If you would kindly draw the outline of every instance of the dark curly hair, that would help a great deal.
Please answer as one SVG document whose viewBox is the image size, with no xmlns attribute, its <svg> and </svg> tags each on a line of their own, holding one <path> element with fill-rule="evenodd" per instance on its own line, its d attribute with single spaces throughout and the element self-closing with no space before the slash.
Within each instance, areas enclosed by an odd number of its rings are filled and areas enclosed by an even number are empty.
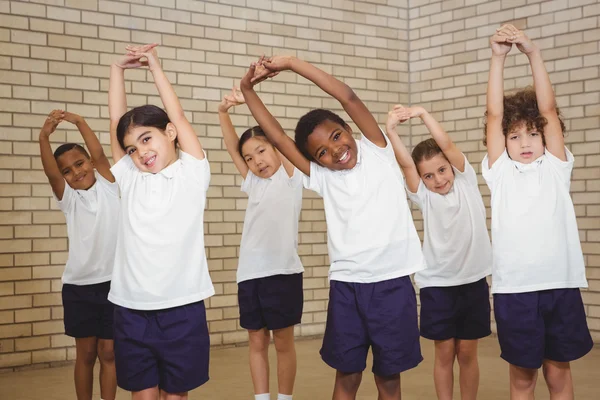
<svg viewBox="0 0 600 400">
<path fill-rule="evenodd" d="M 295 131 L 295 140 L 296 146 L 303 155 L 310 161 L 315 161 L 313 155 L 309 153 L 306 147 L 308 138 L 317 126 L 328 120 L 344 127 L 348 127 L 345 121 L 338 115 L 328 110 L 322 109 L 315 109 L 302 116 L 298 122 Z"/>
<path fill-rule="evenodd" d="M 535 91 L 533 87 L 528 87 L 513 94 L 504 96 L 504 108 L 502 124 L 503 134 L 506 135 L 521 124 L 526 124 L 527 129 L 536 129 L 542 136 L 543 142 L 545 146 L 544 129 L 548 121 L 539 112 L 536 95 Z M 555 108 L 560 122 L 563 137 L 566 129 L 558 107 Z M 487 146 L 487 122 L 484 122 L 484 135 L 483 144 Z M 487 111 L 484 115 L 487 117 Z"/>
<path fill-rule="evenodd" d="M 414 162 L 417 167 L 420 162 L 424 160 L 428 160 L 439 154 L 443 154 L 443 152 L 433 138 L 431 138 L 421 142 L 414 147 L 411 154 Z"/>
</svg>

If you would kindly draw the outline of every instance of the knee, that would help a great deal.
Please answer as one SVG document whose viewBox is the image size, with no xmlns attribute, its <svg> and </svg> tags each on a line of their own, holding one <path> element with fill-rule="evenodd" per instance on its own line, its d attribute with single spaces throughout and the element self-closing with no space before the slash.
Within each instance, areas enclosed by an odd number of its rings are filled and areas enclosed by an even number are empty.
<svg viewBox="0 0 600 400">
<path fill-rule="evenodd" d="M 274 337 L 274 343 L 277 353 L 289 353 L 295 351 L 293 332 L 290 336 L 289 332 L 284 333 L 279 331 L 274 331 L 273 335 Z"/>
<path fill-rule="evenodd" d="M 456 356 L 456 352 L 455 347 L 452 343 L 442 343 L 436 344 L 435 351 L 435 358 L 437 362 L 443 365 L 452 365 Z"/>
<path fill-rule="evenodd" d="M 376 385 L 380 393 L 385 393 L 391 395 L 395 394 L 400 392 L 400 374 L 395 374 L 393 375 L 384 377 L 380 376 L 375 376 Z"/>
<path fill-rule="evenodd" d="M 537 370 L 533 369 L 529 369 L 517 367 L 511 365 L 511 384 L 514 388 L 520 392 L 532 392 L 535 388 L 537 373 L 536 375 Z"/>
<path fill-rule="evenodd" d="M 567 387 L 569 383 L 570 379 L 570 367 L 569 363 L 558 363 L 562 365 L 556 365 L 544 363 L 543 366 L 543 372 L 548 388 L 551 393 L 562 393 Z"/>
<path fill-rule="evenodd" d="M 264 352 L 268 351 L 268 347 L 270 342 L 270 336 L 268 331 L 264 332 L 262 329 L 261 331 L 249 331 L 249 346 L 251 352 Z"/>
<path fill-rule="evenodd" d="M 352 373 L 344 373 L 337 370 L 336 379 L 336 383 L 347 393 L 356 393 L 360 385 L 362 378 L 362 372 Z"/>
<path fill-rule="evenodd" d="M 77 348 L 77 359 L 89 366 L 90 365 L 94 365 L 98 356 L 98 355 L 97 351 L 95 347 L 88 346 L 84 346 L 86 347 Z"/>
<path fill-rule="evenodd" d="M 110 364 L 114 363 L 115 358 L 114 353 L 114 347 L 111 340 L 110 343 L 106 343 L 106 341 L 100 341 L 98 348 L 98 358 L 102 364 Z"/>
<path fill-rule="evenodd" d="M 460 367 L 467 367 L 473 365 L 477 363 L 477 356 L 476 352 L 470 351 L 458 351 L 457 354 L 457 359 Z"/>
</svg>

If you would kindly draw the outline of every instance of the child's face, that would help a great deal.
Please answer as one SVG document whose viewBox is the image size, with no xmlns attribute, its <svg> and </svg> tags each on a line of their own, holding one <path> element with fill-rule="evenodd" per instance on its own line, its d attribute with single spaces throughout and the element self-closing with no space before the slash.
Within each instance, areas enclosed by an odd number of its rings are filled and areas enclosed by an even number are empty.
<svg viewBox="0 0 600 400">
<path fill-rule="evenodd" d="M 512 160 L 525 164 L 531 163 L 544 154 L 544 146 L 542 134 L 538 132 L 536 128 L 528 129 L 524 123 L 511 130 L 506 136 L 506 146 L 508 154 Z"/>
<path fill-rule="evenodd" d="M 281 167 L 281 162 L 273 146 L 263 137 L 252 137 L 242 145 L 242 155 L 252 173 L 257 176 L 263 178 L 269 178 Z"/>
<path fill-rule="evenodd" d="M 174 125 L 168 124 L 164 132 L 155 127 L 137 126 L 129 129 L 124 138 L 125 151 L 132 159 L 137 168 L 142 172 L 157 173 L 177 160 L 177 154 L 175 148 L 174 141 L 177 135 Z"/>
<path fill-rule="evenodd" d="M 446 157 L 441 153 L 440 153 L 429 159 L 420 161 L 417 166 L 420 175 L 426 187 L 431 191 L 446 196 L 453 186 L 455 176 L 451 165 Z"/>
<path fill-rule="evenodd" d="M 308 151 L 320 165 L 332 170 L 340 170 L 351 169 L 357 164 L 357 147 L 355 139 L 352 136 L 349 126 L 343 126 L 329 120 L 326 120 L 318 125 L 308 137 L 306 146 Z"/>
<path fill-rule="evenodd" d="M 57 162 L 58 167 L 69 186 L 77 190 L 87 190 L 94 185 L 96 181 L 93 162 L 84 154 L 75 148 L 64 153 L 58 157 Z"/>
</svg>

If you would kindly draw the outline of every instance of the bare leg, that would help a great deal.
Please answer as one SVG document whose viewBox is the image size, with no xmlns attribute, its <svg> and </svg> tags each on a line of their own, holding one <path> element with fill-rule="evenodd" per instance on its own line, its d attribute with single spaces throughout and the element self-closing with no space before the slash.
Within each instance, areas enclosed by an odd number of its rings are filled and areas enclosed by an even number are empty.
<svg viewBox="0 0 600 400">
<path fill-rule="evenodd" d="M 275 330 L 273 332 L 275 346 L 277 354 L 278 393 L 292 395 L 296 374 L 297 365 L 296 358 L 296 354 L 294 342 L 294 327 L 292 326 L 286 328 Z"/>
<path fill-rule="evenodd" d="M 453 384 L 454 380 L 453 371 L 453 366 L 456 354 L 455 339 L 442 340 L 436 340 L 435 343 L 434 379 L 436 393 L 439 400 L 452 400 L 453 396 Z"/>
<path fill-rule="evenodd" d="M 113 340 L 102 339 L 98 339 L 98 348 L 97 346 L 98 357 L 100 361 L 100 380 L 101 398 L 105 400 L 114 400 L 116 396 L 117 385 L 116 376 L 116 372 L 114 354 L 114 344 Z"/>
<path fill-rule="evenodd" d="M 86 338 L 76 338 L 76 357 L 74 377 L 77 400 L 91 400 L 93 391 L 93 372 L 97 356 L 97 337 L 88 337 Z"/>
<path fill-rule="evenodd" d="M 480 375 L 479 371 L 477 351 L 478 345 L 478 340 L 456 340 L 456 350 L 457 358 L 460 369 L 460 380 L 461 400 L 476 400 L 477 396 Z"/>
<path fill-rule="evenodd" d="M 268 349 L 270 341 L 270 332 L 264 328 L 259 330 L 248 330 L 249 336 L 249 356 L 250 368 L 255 394 L 269 393 L 269 370 Z"/>
<path fill-rule="evenodd" d="M 538 369 L 523 368 L 510 364 L 509 368 L 510 382 L 510 396 L 511 400 L 534 400 L 534 392 L 538 373 Z"/>
<path fill-rule="evenodd" d="M 337 370 L 335 383 L 334 387 L 333 400 L 354 400 L 362 379 L 362 372 L 352 373 L 344 373 Z"/>
<path fill-rule="evenodd" d="M 158 386 L 155 386 L 155 387 L 147 389 L 140 391 L 132 392 L 132 400 L 158 400 L 159 398 L 159 390 Z"/>
<path fill-rule="evenodd" d="M 570 362 L 558 362 L 545 359 L 543 363 L 543 372 L 550 394 L 551 400 L 574 400 L 574 390 L 570 366 Z"/>
<path fill-rule="evenodd" d="M 384 377 L 375 375 L 375 381 L 378 391 L 378 400 L 401 400 L 401 395 L 400 374 L 396 374 L 389 376 Z"/>
</svg>

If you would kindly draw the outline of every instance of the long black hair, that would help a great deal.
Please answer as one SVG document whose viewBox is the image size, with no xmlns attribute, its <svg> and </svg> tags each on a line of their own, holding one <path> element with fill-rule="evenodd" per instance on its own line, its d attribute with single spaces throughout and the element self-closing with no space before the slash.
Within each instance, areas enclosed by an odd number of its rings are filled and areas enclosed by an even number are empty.
<svg viewBox="0 0 600 400">
<path fill-rule="evenodd" d="M 142 126 L 149 127 L 154 127 L 164 132 L 170 120 L 166 112 L 162 109 L 153 105 L 143 105 L 145 106 L 136 107 L 126 113 L 121 117 L 117 126 L 117 139 L 122 149 L 125 151 L 124 138 L 128 130 L 132 127 Z"/>
</svg>

